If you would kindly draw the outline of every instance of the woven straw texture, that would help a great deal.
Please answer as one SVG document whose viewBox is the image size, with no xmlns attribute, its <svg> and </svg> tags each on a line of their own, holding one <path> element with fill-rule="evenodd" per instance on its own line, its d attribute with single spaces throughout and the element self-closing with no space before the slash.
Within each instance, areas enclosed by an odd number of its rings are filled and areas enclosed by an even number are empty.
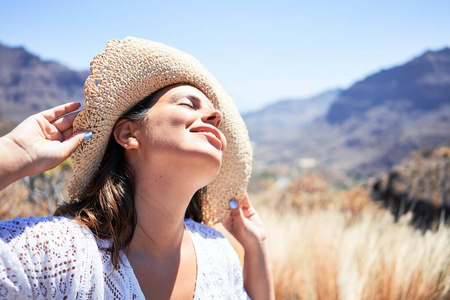
<svg viewBox="0 0 450 300">
<path fill-rule="evenodd" d="M 224 115 L 221 128 L 227 139 L 227 146 L 223 156 L 222 166 L 215 180 L 207 186 L 207 194 L 203 202 L 203 215 L 204 223 L 211 225 L 222 221 L 229 212 L 228 203 L 229 199 L 241 199 L 246 188 L 251 172 L 252 151 L 246 127 L 234 103 L 214 77 L 193 57 L 183 52 L 160 43 L 132 37 L 128 37 L 123 40 L 112 40 L 107 43 L 105 50 L 94 58 L 90 66 L 91 75 L 86 80 L 84 89 L 85 97 L 85 106 L 74 121 L 74 131 L 93 131 L 93 137 L 81 145 L 72 156 L 74 174 L 68 188 L 71 199 L 75 200 L 86 187 L 99 167 L 115 122 L 124 113 L 148 95 L 167 86 L 180 83 L 189 84 L 201 90 Z"/>
</svg>

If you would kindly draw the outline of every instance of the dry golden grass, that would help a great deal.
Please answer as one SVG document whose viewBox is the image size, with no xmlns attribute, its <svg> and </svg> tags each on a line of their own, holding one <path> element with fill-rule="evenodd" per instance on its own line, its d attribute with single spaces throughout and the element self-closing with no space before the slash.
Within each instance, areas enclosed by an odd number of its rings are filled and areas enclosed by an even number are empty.
<svg viewBox="0 0 450 300">
<path fill-rule="evenodd" d="M 16 217 L 21 217 L 25 218 L 31 216 L 35 216 L 35 217 L 47 215 L 52 215 L 56 208 L 59 201 L 53 201 L 53 199 L 45 199 L 32 200 L 29 196 L 29 190 L 26 184 L 23 181 L 19 181 L 12 184 L 0 192 L 0 220 L 7 220 Z"/>
<path fill-rule="evenodd" d="M 303 215 L 292 213 L 274 214 L 272 210 L 263 209 L 259 210 L 265 222 L 268 233 L 269 249 L 272 261 L 277 299 L 438 299 L 448 292 L 450 284 L 450 230 L 442 226 L 438 231 L 424 234 L 415 230 L 404 222 L 394 223 L 392 216 L 388 213 L 371 212 L 371 209 L 363 211 L 356 220 L 351 220 L 339 210 L 319 210 Z"/>
<path fill-rule="evenodd" d="M 12 184 L 0 191 L 0 220 L 7 220 L 16 217 L 22 217 L 52 215 L 55 210 L 61 201 L 68 198 L 66 190 L 67 182 L 71 175 L 71 167 L 70 160 L 67 160 L 53 169 L 37 175 L 25 178 Z"/>
<path fill-rule="evenodd" d="M 368 189 L 357 186 L 351 189 L 345 190 L 336 189 L 331 182 L 322 175 L 313 173 L 306 176 L 302 176 L 293 180 L 284 187 L 280 188 L 274 183 L 265 183 L 261 193 L 252 193 L 252 200 L 260 207 L 269 207 L 274 210 L 281 213 L 288 212 L 306 213 L 320 209 L 336 209 L 356 214 L 369 205 L 374 205 L 368 193 Z"/>
<path fill-rule="evenodd" d="M 424 234 L 409 225 L 410 214 L 395 222 L 391 214 L 371 201 L 367 189 L 359 187 L 344 191 L 333 189 L 320 174 L 295 180 L 279 193 L 274 185 L 260 194 L 252 195 L 253 201 L 266 225 L 277 299 L 445 299 L 450 287 L 450 229 L 442 225 L 437 231 L 428 231 Z"/>
<path fill-rule="evenodd" d="M 28 195 L 28 191 L 24 185 L 19 182 L 15 182 L 6 188 L 0 191 L 0 220 L 6 220 L 16 216 L 19 217 L 24 217 L 32 215 L 32 207 L 34 207 L 34 204 L 25 201 Z"/>
<path fill-rule="evenodd" d="M 447 299 L 450 286 L 450 228 L 441 225 L 438 230 L 423 233 L 409 225 L 411 214 L 403 217 L 396 223 L 391 214 L 370 200 L 368 189 L 357 187 L 347 190 L 338 190 L 322 176 L 317 174 L 309 174 L 281 187 L 274 183 L 266 182 L 260 193 L 251 195 L 252 202 L 257 208 L 266 226 L 277 299 L 338 299 L 342 300 L 375 299 Z M 55 199 L 51 201 L 28 201 L 29 193 L 25 184 L 18 182 L 0 192 L 0 219 L 22 216 L 51 214 L 58 201 Z M 61 176 L 58 170 L 46 174 L 50 181 Z M 243 252 L 236 242 L 231 241 L 242 258 Z"/>
</svg>

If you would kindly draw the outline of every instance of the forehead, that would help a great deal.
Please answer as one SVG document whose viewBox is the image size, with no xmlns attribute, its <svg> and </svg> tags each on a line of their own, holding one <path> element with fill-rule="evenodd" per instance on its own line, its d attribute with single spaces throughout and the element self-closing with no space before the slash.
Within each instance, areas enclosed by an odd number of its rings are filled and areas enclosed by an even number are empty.
<svg viewBox="0 0 450 300">
<path fill-rule="evenodd" d="M 164 102 L 167 101 L 175 101 L 181 98 L 188 97 L 192 96 L 198 99 L 207 106 L 214 107 L 211 101 L 206 96 L 203 92 L 196 88 L 192 86 L 188 85 L 178 85 L 165 88 L 160 91 L 159 100 Z"/>
</svg>

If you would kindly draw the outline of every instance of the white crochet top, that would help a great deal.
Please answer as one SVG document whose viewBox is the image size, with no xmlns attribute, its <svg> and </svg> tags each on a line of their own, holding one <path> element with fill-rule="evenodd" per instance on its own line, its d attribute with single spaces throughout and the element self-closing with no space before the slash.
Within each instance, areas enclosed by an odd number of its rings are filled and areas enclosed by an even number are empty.
<svg viewBox="0 0 450 300">
<path fill-rule="evenodd" d="M 0 299 L 145 299 L 140 286 L 124 253 L 120 252 L 121 260 L 118 270 L 113 270 L 109 253 L 101 249 L 109 246 L 109 241 L 96 239 L 88 228 L 64 217 L 46 217 L 34 218 L 25 219 L 16 218 L 10 221 L 0 222 Z M 242 270 L 236 253 L 227 240 L 217 231 L 209 227 L 186 219 L 185 224 L 191 235 L 197 258 L 197 274 L 194 299 L 249 299 L 243 287 Z"/>
</svg>

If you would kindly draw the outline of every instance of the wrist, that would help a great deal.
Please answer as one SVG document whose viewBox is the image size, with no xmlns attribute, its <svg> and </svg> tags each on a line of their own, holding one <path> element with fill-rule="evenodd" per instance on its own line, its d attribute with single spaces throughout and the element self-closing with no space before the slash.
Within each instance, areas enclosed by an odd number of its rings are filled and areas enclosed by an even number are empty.
<svg viewBox="0 0 450 300">
<path fill-rule="evenodd" d="M 248 252 L 246 251 L 244 257 L 244 285 L 250 296 L 255 299 L 274 299 L 274 293 L 273 282 L 269 257 L 265 241 L 263 241 L 257 249 L 253 249 Z"/>
<path fill-rule="evenodd" d="M 251 269 L 253 274 L 253 272 L 270 275 L 270 265 L 269 256 L 266 247 L 262 244 L 261 247 L 257 249 L 253 249 L 250 251 L 245 250 L 244 259 L 244 268 L 247 273 Z"/>
<path fill-rule="evenodd" d="M 29 163 L 29 156 L 21 146 L 9 135 L 6 135 L 0 138 L 0 155 L 5 158 L 7 158 L 0 163 L 0 175 L 2 178 L 5 177 L 12 178 L 11 182 L 23 177 L 30 175 L 26 173 L 26 167 Z"/>
<path fill-rule="evenodd" d="M 263 239 L 253 238 L 255 239 L 248 238 L 244 240 L 245 242 L 241 244 L 244 250 L 245 251 L 256 252 L 265 251 L 266 247 L 267 247 L 265 238 Z"/>
<path fill-rule="evenodd" d="M 244 252 L 245 252 L 244 259 L 248 260 L 249 259 L 262 260 L 260 259 L 267 258 L 267 256 L 268 258 L 266 240 L 255 243 L 249 245 L 243 246 Z"/>
</svg>

